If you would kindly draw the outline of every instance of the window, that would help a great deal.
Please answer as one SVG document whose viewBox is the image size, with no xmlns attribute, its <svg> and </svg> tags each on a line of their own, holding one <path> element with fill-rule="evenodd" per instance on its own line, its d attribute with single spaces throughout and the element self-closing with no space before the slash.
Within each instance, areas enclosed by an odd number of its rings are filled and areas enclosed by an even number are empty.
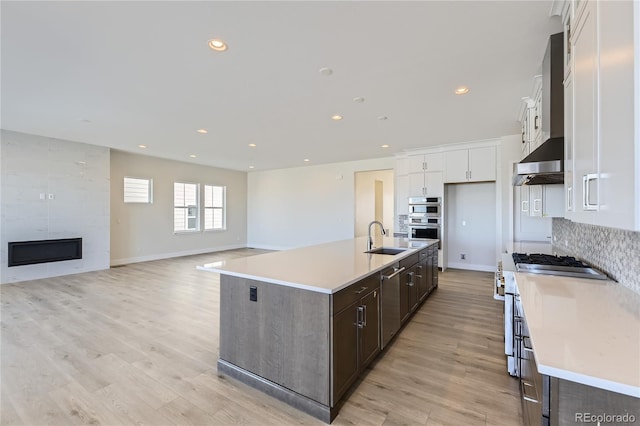
<svg viewBox="0 0 640 426">
<path fill-rule="evenodd" d="M 152 180 L 140 178 L 124 177 L 124 203 L 152 203 Z"/>
<path fill-rule="evenodd" d="M 222 230 L 226 229 L 225 216 L 225 203 L 226 187 L 222 186 L 217 186 L 205 185 L 204 201 L 204 230 Z"/>
<path fill-rule="evenodd" d="M 187 231 L 195 231 L 199 230 L 199 213 L 198 198 L 199 184 L 182 183 L 174 182 L 174 232 Z"/>
</svg>

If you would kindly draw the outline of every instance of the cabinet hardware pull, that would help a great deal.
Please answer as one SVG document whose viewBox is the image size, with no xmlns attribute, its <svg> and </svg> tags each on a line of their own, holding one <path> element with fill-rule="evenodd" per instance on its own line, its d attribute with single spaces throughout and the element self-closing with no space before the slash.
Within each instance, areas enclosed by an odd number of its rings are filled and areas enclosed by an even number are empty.
<svg viewBox="0 0 640 426">
<path fill-rule="evenodd" d="M 583 176 L 583 206 L 584 210 L 598 210 L 598 201 L 594 204 L 590 203 L 589 195 L 590 191 L 591 183 L 592 182 L 598 179 L 598 174 L 587 174 Z"/>
<path fill-rule="evenodd" d="M 384 280 L 389 280 L 396 276 L 402 272 L 407 268 L 405 267 L 403 267 L 399 269 L 394 268 L 394 272 L 390 275 L 387 276 L 383 275 L 380 277 Z"/>
<path fill-rule="evenodd" d="M 521 379 L 521 382 L 522 396 L 524 400 L 530 402 L 538 404 L 540 403 L 538 399 L 536 399 L 537 397 L 537 392 L 535 398 L 531 396 L 527 395 L 527 389 L 532 389 L 535 393 L 536 389 L 535 386 Z"/>
<path fill-rule="evenodd" d="M 539 116 L 536 115 L 534 119 L 534 127 L 536 130 L 539 128 L 538 119 L 539 121 Z"/>
<path fill-rule="evenodd" d="M 414 272 L 409 272 L 408 274 L 409 282 L 408 280 L 407 284 L 409 287 L 413 287 L 414 283 L 413 284 Z"/>
<path fill-rule="evenodd" d="M 355 292 L 355 294 L 360 294 L 365 291 L 368 287 L 361 287 L 361 289 L 353 292 Z"/>
<path fill-rule="evenodd" d="M 471 180 L 472 175 L 472 171 L 467 172 L 469 173 L 469 180 Z"/>
<path fill-rule="evenodd" d="M 567 188 L 567 209 L 568 211 L 572 211 L 573 210 L 572 201 L 572 188 L 573 187 L 569 186 Z"/>
<path fill-rule="evenodd" d="M 542 200 L 540 199 L 534 199 L 533 207 L 533 211 L 536 212 L 540 212 L 541 210 L 540 205 Z M 536 207 L 537 204 L 535 203 L 538 203 L 538 207 Z"/>
<path fill-rule="evenodd" d="M 363 306 L 359 306 L 357 309 L 357 325 L 359 328 L 363 328 L 364 327 L 363 320 L 363 316 L 364 310 Z"/>
<path fill-rule="evenodd" d="M 366 327 L 367 323 L 367 316 L 366 305 L 363 305 L 362 307 L 363 311 L 362 318 L 363 316 L 363 322 L 362 320 L 363 327 Z"/>
<path fill-rule="evenodd" d="M 529 202 L 527 201 L 522 201 L 521 204 L 522 204 L 521 209 L 522 212 L 528 212 L 528 206 Z"/>
<path fill-rule="evenodd" d="M 523 348 L 526 350 L 524 351 L 533 352 L 533 349 L 531 344 L 530 343 L 530 337 L 528 336 L 522 336 Z M 529 345 L 528 343 L 529 341 Z"/>
</svg>

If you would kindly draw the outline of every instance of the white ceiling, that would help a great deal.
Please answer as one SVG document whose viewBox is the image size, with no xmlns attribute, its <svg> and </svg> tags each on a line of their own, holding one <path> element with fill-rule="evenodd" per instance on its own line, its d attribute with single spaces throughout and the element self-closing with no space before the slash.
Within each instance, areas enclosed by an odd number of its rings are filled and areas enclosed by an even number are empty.
<svg viewBox="0 0 640 426">
<path fill-rule="evenodd" d="M 538 73 L 549 34 L 560 31 L 559 17 L 549 18 L 550 1 L 338 2 L 321 1 L 277 2 L 47 2 L 1 1 L 1 126 L 5 129 L 60 138 L 178 160 L 240 170 L 258 170 L 302 166 L 304 157 L 314 164 L 389 156 L 403 150 L 519 133 L 517 117 L 521 97 L 529 95 L 534 75 Z M 225 54 L 209 50 L 207 41 L 218 36 L 230 45 Z M 469 94 L 459 97 L 452 93 L 460 85 L 470 86 Z M 328 78 L 317 71 L 324 66 L 334 70 Z M 330 120 L 333 113 L 345 116 L 340 122 Z M 365 103 L 354 103 L 353 97 L 365 97 Z M 199 128 L 209 129 L 206 135 L 195 133 Z"/>
</svg>

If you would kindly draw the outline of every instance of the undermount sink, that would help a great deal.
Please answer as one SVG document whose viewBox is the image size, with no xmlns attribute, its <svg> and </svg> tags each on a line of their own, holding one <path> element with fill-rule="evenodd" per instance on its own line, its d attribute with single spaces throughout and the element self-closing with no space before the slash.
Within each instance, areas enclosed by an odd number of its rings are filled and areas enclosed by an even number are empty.
<svg viewBox="0 0 640 426">
<path fill-rule="evenodd" d="M 383 247 L 379 247 L 366 251 L 366 253 L 379 254 L 392 255 L 396 255 L 401 253 L 407 250 L 408 249 L 395 248 Z"/>
</svg>

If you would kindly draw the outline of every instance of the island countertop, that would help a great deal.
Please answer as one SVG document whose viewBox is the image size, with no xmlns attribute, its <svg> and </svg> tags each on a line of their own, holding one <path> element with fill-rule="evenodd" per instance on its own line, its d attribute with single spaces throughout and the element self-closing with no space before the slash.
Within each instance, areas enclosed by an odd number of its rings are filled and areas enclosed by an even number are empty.
<svg viewBox="0 0 640 426">
<path fill-rule="evenodd" d="M 211 263 L 196 267 L 197 269 L 238 277 L 256 280 L 329 294 L 335 293 L 344 288 L 371 274 L 382 270 L 430 245 L 438 242 L 438 240 L 409 240 L 405 238 L 378 237 L 374 239 L 374 247 L 385 247 L 404 248 L 408 250 L 396 255 L 391 255 L 367 253 L 367 237 L 359 237 L 351 239 L 338 241 L 294 249 Z"/>
</svg>

